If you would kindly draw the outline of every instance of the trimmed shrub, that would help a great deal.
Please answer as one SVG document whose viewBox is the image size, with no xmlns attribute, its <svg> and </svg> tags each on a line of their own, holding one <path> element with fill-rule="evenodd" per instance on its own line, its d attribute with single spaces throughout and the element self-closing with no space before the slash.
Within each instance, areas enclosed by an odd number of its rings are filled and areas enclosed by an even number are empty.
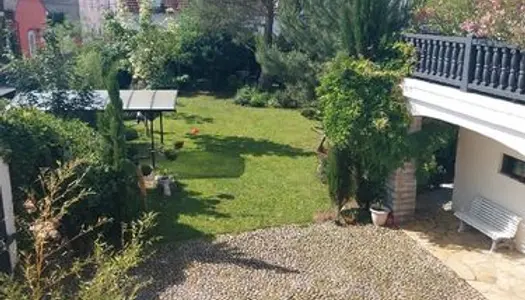
<svg viewBox="0 0 525 300">
<path fill-rule="evenodd" d="M 250 106 L 253 107 L 257 107 L 259 108 L 266 107 L 270 99 L 270 94 L 266 93 L 260 93 L 258 92 L 254 94 L 250 101 Z"/>
<path fill-rule="evenodd" d="M 317 118 L 319 114 L 317 110 L 313 108 L 306 108 L 301 110 L 301 115 L 306 118 L 309 119 L 313 119 Z"/>
<path fill-rule="evenodd" d="M 245 86 L 237 91 L 236 95 L 234 98 L 234 103 L 243 106 L 250 105 L 251 100 L 253 97 L 257 92 L 257 90 L 253 87 Z"/>
<path fill-rule="evenodd" d="M 153 170 L 152 166 L 148 165 L 141 165 L 140 168 L 143 176 L 149 176 L 153 171 Z"/>
<path fill-rule="evenodd" d="M 184 144 L 184 141 L 177 141 L 175 142 L 174 143 L 174 147 L 172 147 L 176 150 L 179 150 L 183 148 Z"/>
<path fill-rule="evenodd" d="M 9 164 L 12 171 L 11 176 L 15 205 L 20 203 L 24 196 L 22 191 L 31 188 L 37 179 L 41 168 L 57 168 L 57 162 L 64 162 L 76 157 L 81 158 L 88 163 L 95 163 L 101 161 L 102 143 L 100 136 L 88 125 L 78 120 L 64 120 L 34 109 L 11 109 L 0 116 L 0 154 Z"/>
<path fill-rule="evenodd" d="M 139 138 L 139 135 L 137 130 L 133 128 L 126 127 L 125 132 L 125 137 L 126 141 L 131 141 L 135 140 Z"/>
<path fill-rule="evenodd" d="M 164 154 L 167 159 L 171 161 L 173 161 L 177 159 L 178 155 L 177 151 L 174 149 L 166 149 L 165 151 L 164 149 Z"/>
</svg>

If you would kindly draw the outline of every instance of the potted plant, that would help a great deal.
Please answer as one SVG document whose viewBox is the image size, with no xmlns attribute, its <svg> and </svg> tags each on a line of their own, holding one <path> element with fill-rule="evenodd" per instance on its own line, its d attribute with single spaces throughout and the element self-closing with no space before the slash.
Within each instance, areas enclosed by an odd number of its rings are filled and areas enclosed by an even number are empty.
<svg viewBox="0 0 525 300">
<path fill-rule="evenodd" d="M 389 215 L 391 211 L 389 208 L 384 205 L 383 201 L 380 201 L 376 203 L 372 205 L 371 204 L 370 210 L 373 224 L 376 226 L 384 226 L 386 223 Z"/>
<path fill-rule="evenodd" d="M 142 174 L 145 179 L 145 180 L 150 181 L 154 180 L 154 170 L 152 166 L 150 165 L 141 165 L 140 167 Z"/>
<path fill-rule="evenodd" d="M 162 175 L 156 176 L 155 179 L 157 183 L 157 187 L 161 189 L 164 196 L 171 196 L 172 194 L 171 190 L 171 186 L 173 183 L 173 177 L 169 174 L 167 170 L 163 170 Z"/>
</svg>

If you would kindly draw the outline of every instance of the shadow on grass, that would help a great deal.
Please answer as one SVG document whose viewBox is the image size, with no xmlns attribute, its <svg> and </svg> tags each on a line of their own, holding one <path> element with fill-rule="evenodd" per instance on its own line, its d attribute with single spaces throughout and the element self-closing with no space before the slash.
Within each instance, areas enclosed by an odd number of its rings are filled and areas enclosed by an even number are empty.
<svg viewBox="0 0 525 300">
<path fill-rule="evenodd" d="M 236 93 L 236 90 L 215 91 L 197 90 L 187 90 L 185 91 L 179 91 L 179 97 L 190 98 L 192 98 L 204 96 L 211 96 L 217 99 L 222 100 L 230 99 L 234 97 Z"/>
<path fill-rule="evenodd" d="M 181 151 L 176 161 L 164 161 L 161 163 L 162 167 L 175 172 L 176 179 L 193 179 L 216 178 L 238 178 L 244 174 L 245 168 L 245 159 L 236 153 L 211 152 L 199 151 Z"/>
<path fill-rule="evenodd" d="M 305 151 L 300 148 L 296 148 L 285 144 L 281 144 L 265 139 L 255 139 L 250 137 L 236 136 L 225 136 L 201 134 L 202 135 L 188 135 L 187 133 L 186 137 L 192 139 L 197 147 L 198 148 L 204 151 L 216 153 L 233 153 L 257 156 L 269 155 L 294 157 L 305 156 L 311 156 L 315 153 L 311 151 Z"/>
<path fill-rule="evenodd" d="M 204 117 L 197 115 L 180 112 L 174 115 L 170 118 L 177 120 L 183 120 L 188 124 L 199 124 L 212 123 L 214 122 L 214 118 L 208 117 Z"/>
<path fill-rule="evenodd" d="M 165 241 L 170 242 L 198 238 L 211 238 L 212 236 L 189 226 L 179 222 L 180 216 L 196 216 L 203 215 L 215 218 L 229 218 L 229 215 L 217 211 L 216 207 L 222 201 L 231 201 L 235 198 L 232 194 L 228 200 L 223 200 L 222 194 L 212 197 L 204 197 L 201 193 L 187 189 L 185 184 L 178 182 L 175 190 L 170 197 L 163 196 L 161 191 L 153 189 L 148 191 L 148 203 L 149 209 L 159 213 L 157 232 L 160 237 Z"/>
</svg>

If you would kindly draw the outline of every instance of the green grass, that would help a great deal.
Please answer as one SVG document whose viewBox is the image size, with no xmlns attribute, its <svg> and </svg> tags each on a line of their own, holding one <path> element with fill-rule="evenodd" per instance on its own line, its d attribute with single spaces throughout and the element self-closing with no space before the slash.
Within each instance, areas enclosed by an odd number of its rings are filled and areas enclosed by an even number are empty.
<svg viewBox="0 0 525 300">
<path fill-rule="evenodd" d="M 319 142 L 319 135 L 311 129 L 316 123 L 302 117 L 298 111 L 288 110 L 247 108 L 235 105 L 229 100 L 215 99 L 209 95 L 178 99 L 178 114 L 166 114 L 164 118 L 165 138 L 165 147 L 173 147 L 174 141 L 185 141 L 177 161 L 168 161 L 159 157 L 157 170 L 166 170 L 176 176 L 180 183 L 180 189 L 171 197 L 166 199 L 153 190 L 149 194 L 150 207 L 160 212 L 159 234 L 169 241 L 227 233 L 234 233 L 284 224 L 302 224 L 311 222 L 314 212 L 330 208 L 326 187 L 321 184 L 315 174 L 317 159 L 314 150 Z M 140 143 L 147 144 L 149 140 L 142 125 L 135 126 L 140 132 Z M 200 132 L 196 135 L 189 134 L 192 128 L 198 128 Z M 160 127 L 158 118 L 154 124 L 157 132 Z M 155 134 L 156 142 L 160 142 L 160 136 Z"/>
</svg>

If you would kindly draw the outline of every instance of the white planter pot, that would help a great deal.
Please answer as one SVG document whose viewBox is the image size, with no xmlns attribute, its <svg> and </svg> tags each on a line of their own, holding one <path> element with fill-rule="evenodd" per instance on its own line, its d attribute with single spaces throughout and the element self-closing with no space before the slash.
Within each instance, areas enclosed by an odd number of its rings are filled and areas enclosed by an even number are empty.
<svg viewBox="0 0 525 300">
<path fill-rule="evenodd" d="M 157 184 L 162 187 L 163 192 L 164 196 L 171 196 L 171 190 L 170 185 L 172 181 L 171 178 L 167 177 L 157 177 L 156 180 L 157 180 Z"/>
<path fill-rule="evenodd" d="M 388 218 L 388 216 L 390 212 L 391 211 L 385 208 L 384 210 L 377 210 L 370 208 L 373 224 L 376 226 L 383 226 L 385 225 Z"/>
</svg>

